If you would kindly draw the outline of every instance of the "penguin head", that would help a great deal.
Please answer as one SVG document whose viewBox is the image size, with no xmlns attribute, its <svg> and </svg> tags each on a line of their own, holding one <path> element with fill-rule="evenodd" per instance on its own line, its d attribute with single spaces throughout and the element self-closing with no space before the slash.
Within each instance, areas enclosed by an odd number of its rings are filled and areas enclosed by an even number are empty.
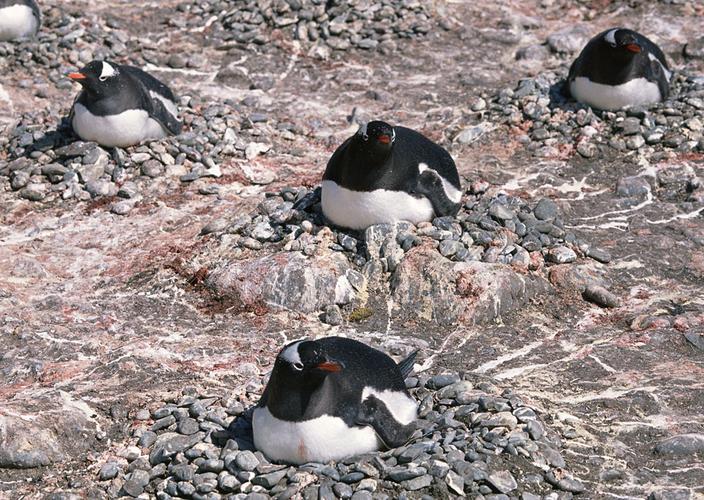
<svg viewBox="0 0 704 500">
<path fill-rule="evenodd" d="M 362 125 L 357 132 L 356 137 L 358 143 L 362 149 L 368 152 L 378 154 L 388 154 L 391 150 L 394 144 L 396 136 L 394 128 L 386 122 L 375 120 Z"/>
<path fill-rule="evenodd" d="M 91 62 L 78 72 L 68 74 L 69 78 L 78 83 L 87 91 L 100 96 L 109 95 L 117 92 L 120 88 L 119 78 L 120 72 L 117 65 L 106 61 L 95 60 Z"/>
<path fill-rule="evenodd" d="M 639 39 L 638 33 L 629 29 L 619 28 L 615 28 L 605 32 L 602 37 L 602 41 L 609 51 L 612 56 L 628 59 L 633 57 L 637 54 L 641 53 L 644 49 Z"/>
<path fill-rule="evenodd" d="M 310 382 L 321 381 L 330 374 L 341 372 L 344 368 L 343 364 L 329 356 L 325 352 L 317 342 L 313 341 L 304 340 L 294 342 L 284 347 L 277 357 L 275 364 L 274 370 L 286 375 L 292 381 L 298 380 L 299 381 Z"/>
</svg>

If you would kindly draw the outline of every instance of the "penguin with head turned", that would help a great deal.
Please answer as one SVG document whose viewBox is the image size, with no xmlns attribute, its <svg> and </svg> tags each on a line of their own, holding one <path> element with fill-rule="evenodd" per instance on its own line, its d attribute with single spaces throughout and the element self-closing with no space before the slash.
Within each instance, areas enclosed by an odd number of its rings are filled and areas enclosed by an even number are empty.
<svg viewBox="0 0 704 500">
<path fill-rule="evenodd" d="M 623 28 L 613 28 L 600 33 L 588 42 L 569 70 L 568 81 L 569 92 L 578 101 L 603 110 L 616 110 L 628 107 L 646 105 L 662 101 L 668 97 L 671 74 L 664 55 L 660 48 L 645 36 L 632 30 Z"/>
<path fill-rule="evenodd" d="M 38 31 L 41 25 L 41 17 L 39 8 L 37 4 L 34 0 L 0 0 L 0 41 L 7 41 L 27 38 L 35 35 Z"/>
<path fill-rule="evenodd" d="M 360 127 L 356 134 L 346 140 L 333 154 L 328 163 L 321 186 L 321 201 L 323 213 L 329 221 L 338 226 L 362 230 L 374 224 L 408 221 L 415 224 L 438 217 L 457 214 L 462 194 L 458 172 L 452 157 L 446 150 L 416 131 L 404 127 L 394 126 L 382 121 L 372 121 Z"/>
<path fill-rule="evenodd" d="M 83 140 L 96 142 L 107 147 L 125 147 L 179 133 L 182 125 L 178 117 L 176 98 L 170 89 L 163 83 L 151 75 L 136 67 L 116 64 L 108 61 L 97 60 L 91 62 L 78 72 L 68 74 L 69 78 L 80 84 L 83 88 L 74 104 L 69 118 L 74 131 Z"/>
<path fill-rule="evenodd" d="M 329 337 L 316 340 L 301 340 L 288 344 L 278 355 L 269 381 L 252 418 L 254 445 L 271 460 L 295 464 L 310 462 L 326 462 L 378 450 L 383 446 L 391 448 L 405 444 L 415 429 L 413 422 L 417 416 L 417 404 L 406 389 L 404 380 L 412 368 L 415 352 L 398 364 L 385 354 L 358 341 L 340 337 Z"/>
</svg>

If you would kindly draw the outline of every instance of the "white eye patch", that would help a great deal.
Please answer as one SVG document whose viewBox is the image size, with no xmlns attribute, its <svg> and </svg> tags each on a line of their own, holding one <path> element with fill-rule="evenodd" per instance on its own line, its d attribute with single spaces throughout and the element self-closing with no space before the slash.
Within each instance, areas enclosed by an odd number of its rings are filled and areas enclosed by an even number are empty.
<svg viewBox="0 0 704 500">
<path fill-rule="evenodd" d="M 612 46 L 615 47 L 617 45 L 615 37 L 616 32 L 620 30 L 618 28 L 608 31 L 604 36 L 604 40 Z"/>
<path fill-rule="evenodd" d="M 303 366 L 298 349 L 299 346 L 302 341 L 299 341 L 289 346 L 279 355 L 281 359 L 286 361 L 295 367 L 296 365 Z"/>
<path fill-rule="evenodd" d="M 102 63 L 102 70 L 99 79 L 101 80 L 99 81 L 104 81 L 108 78 L 112 77 L 118 74 L 118 71 L 113 66 L 108 63 L 104 61 Z"/>
</svg>

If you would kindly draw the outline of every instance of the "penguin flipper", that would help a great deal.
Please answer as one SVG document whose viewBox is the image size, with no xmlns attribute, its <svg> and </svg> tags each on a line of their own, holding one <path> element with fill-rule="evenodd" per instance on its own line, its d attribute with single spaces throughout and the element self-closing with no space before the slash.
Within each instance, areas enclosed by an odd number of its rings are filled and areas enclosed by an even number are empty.
<svg viewBox="0 0 704 500">
<path fill-rule="evenodd" d="M 150 104 L 149 115 L 158 122 L 173 135 L 177 135 L 181 132 L 182 124 L 166 107 L 162 101 L 155 97 L 150 98 Z"/>
<path fill-rule="evenodd" d="M 650 74 L 647 78 L 657 83 L 661 96 L 661 100 L 667 99 L 669 92 L 669 87 L 670 77 L 664 72 L 666 71 L 663 65 L 656 59 L 650 61 Z"/>
<path fill-rule="evenodd" d="M 417 355 L 419 351 L 418 348 L 412 352 L 404 359 L 398 363 L 398 366 L 404 379 L 411 373 Z"/>
<path fill-rule="evenodd" d="M 442 179 L 438 173 L 432 169 L 428 168 L 421 173 L 418 178 L 416 187 L 414 191 L 419 194 L 425 196 L 431 203 L 436 217 L 452 215 L 456 215 L 460 207 L 460 203 L 452 201 L 448 196 L 445 190 Z"/>
<path fill-rule="evenodd" d="M 372 395 L 371 395 L 362 402 L 355 422 L 360 425 L 371 426 L 379 438 L 387 448 L 396 448 L 407 443 L 416 428 L 413 422 L 405 425 L 398 422 L 393 416 L 387 407 L 384 402 Z"/>
</svg>

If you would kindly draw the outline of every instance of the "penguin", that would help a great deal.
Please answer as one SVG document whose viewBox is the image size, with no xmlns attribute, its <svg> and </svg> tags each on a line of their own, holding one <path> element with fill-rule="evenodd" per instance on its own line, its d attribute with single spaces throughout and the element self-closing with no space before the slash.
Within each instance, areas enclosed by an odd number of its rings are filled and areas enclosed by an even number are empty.
<svg viewBox="0 0 704 500">
<path fill-rule="evenodd" d="M 125 147 L 149 140 L 154 140 L 180 133 L 182 124 L 179 120 L 175 96 L 167 86 L 139 68 L 97 60 L 91 62 L 78 72 L 70 73 L 68 77 L 80 84 L 83 88 L 73 105 L 69 119 L 75 133 L 83 140 L 96 142 L 107 147 Z"/>
<path fill-rule="evenodd" d="M 645 105 L 659 102 L 667 98 L 672 74 L 662 51 L 656 44 L 640 33 L 624 28 L 612 28 L 601 33 L 591 39 L 571 66 L 568 75 L 568 85 L 570 94 L 578 101 L 603 110 L 617 110 L 627 107 Z"/>
<path fill-rule="evenodd" d="M 277 356 L 270 378 L 252 417 L 254 446 L 272 461 L 296 464 L 315 462 L 323 463 L 378 450 L 382 447 L 393 448 L 405 444 L 414 431 L 418 405 L 406 389 L 404 379 L 412 370 L 416 351 L 397 365 L 389 356 L 361 342 L 341 337 L 329 337 L 316 340 L 299 340 L 285 346 Z"/>
<path fill-rule="evenodd" d="M 322 180 L 321 199 L 323 213 L 332 224 L 351 229 L 362 230 L 373 224 L 407 221 L 415 224 L 441 216 L 454 215 L 459 211 L 462 194 L 459 176 L 453 159 L 446 150 L 414 130 L 399 126 L 394 127 L 384 121 L 372 121 L 363 125 L 334 152 L 328 163 Z"/>
<path fill-rule="evenodd" d="M 39 8 L 37 4 L 34 0 L 0 0 L 0 41 L 7 41 L 35 36 L 41 25 L 41 16 Z"/>
</svg>

